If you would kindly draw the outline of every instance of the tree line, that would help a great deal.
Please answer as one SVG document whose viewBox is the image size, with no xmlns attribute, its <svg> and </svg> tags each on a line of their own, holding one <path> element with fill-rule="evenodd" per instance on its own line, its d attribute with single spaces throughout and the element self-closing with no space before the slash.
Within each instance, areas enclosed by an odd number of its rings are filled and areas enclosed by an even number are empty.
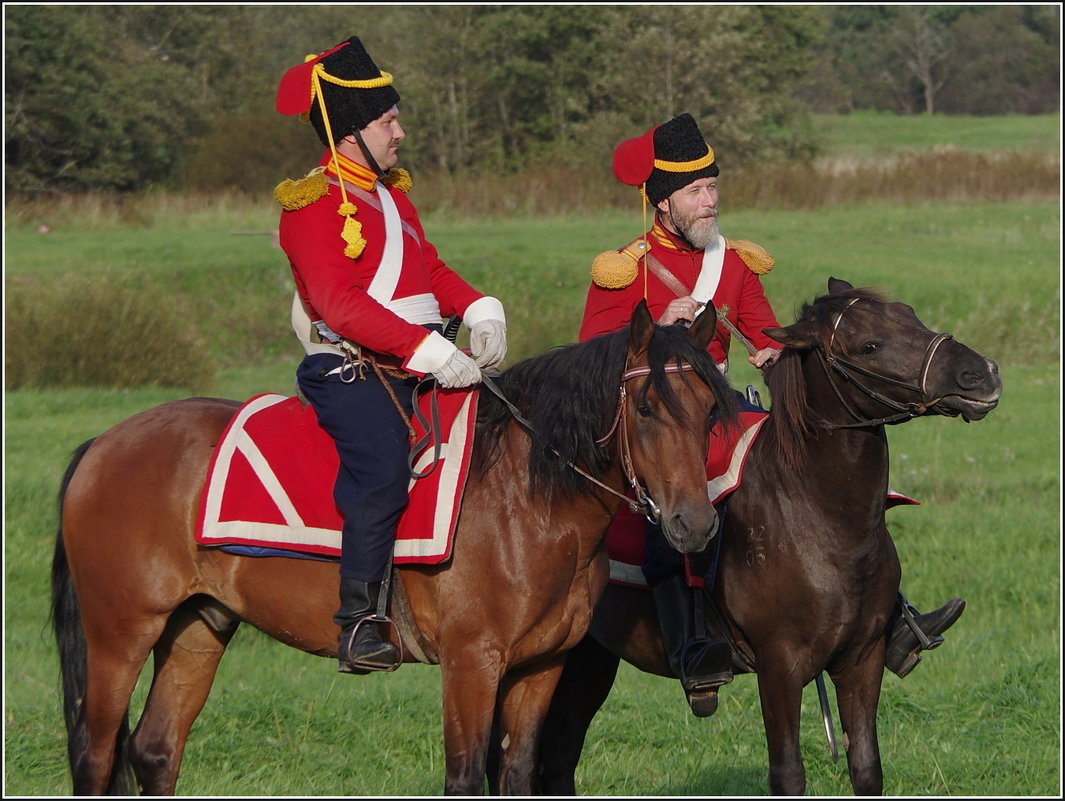
<svg viewBox="0 0 1065 801">
<path fill-rule="evenodd" d="M 310 127 L 274 112 L 274 93 L 283 70 L 353 35 L 360 36 L 378 65 L 395 75 L 407 136 L 404 165 L 438 175 L 507 174 L 543 166 L 574 170 L 608 163 L 615 144 L 683 111 L 692 112 L 722 160 L 734 165 L 809 159 L 818 153 L 809 114 L 874 109 L 902 113 L 986 115 L 1044 113 L 1060 110 L 1059 5 L 876 6 L 696 5 L 344 5 L 333 6 L 5 5 L 5 189 L 10 193 L 132 191 L 153 188 L 261 192 L 286 177 L 299 177 L 316 161 L 320 147 Z"/>
</svg>

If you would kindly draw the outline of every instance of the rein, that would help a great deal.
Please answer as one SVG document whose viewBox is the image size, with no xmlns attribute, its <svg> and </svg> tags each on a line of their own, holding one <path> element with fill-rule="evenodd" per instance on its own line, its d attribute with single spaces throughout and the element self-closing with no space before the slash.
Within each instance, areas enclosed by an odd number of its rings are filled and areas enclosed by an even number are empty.
<svg viewBox="0 0 1065 801">
<path fill-rule="evenodd" d="M 626 412 L 628 392 L 625 383 L 634 378 L 649 376 L 652 372 L 650 367 L 640 367 L 626 370 L 620 377 L 617 410 L 607 434 L 596 440 L 596 445 L 605 445 L 620 429 L 619 446 L 619 457 L 625 477 L 635 492 L 635 500 L 605 484 L 572 462 L 566 461 L 567 466 L 597 486 L 624 501 L 634 513 L 642 513 L 652 524 L 660 521 L 660 510 L 637 478 L 632 462 L 627 427 L 623 424 Z M 531 433 L 535 433 L 535 429 L 529 420 L 525 418 L 488 375 L 482 373 L 482 383 L 505 404 L 516 421 Z M 667 365 L 663 368 L 668 374 L 694 370 L 689 363 Z M 551 447 L 552 452 L 558 457 L 559 452 Z"/>
<path fill-rule="evenodd" d="M 861 298 L 853 298 L 836 319 L 827 348 L 817 347 L 817 353 L 831 388 L 844 408 L 857 422 L 836 424 L 822 422 L 822 426 L 831 433 L 837 429 L 871 427 L 908 420 L 925 414 L 942 400 L 943 396 L 921 402 L 901 403 L 885 396 L 871 388 L 855 377 L 856 373 L 917 393 L 922 397 L 927 397 L 926 383 L 932 360 L 942 343 L 954 337 L 949 333 L 937 333 L 927 347 L 917 384 L 911 384 L 872 372 L 830 353 L 837 331 L 844 314 Z M 833 372 L 853 385 L 868 397 L 899 413 L 875 419 L 863 419 L 844 398 L 833 377 Z"/>
</svg>

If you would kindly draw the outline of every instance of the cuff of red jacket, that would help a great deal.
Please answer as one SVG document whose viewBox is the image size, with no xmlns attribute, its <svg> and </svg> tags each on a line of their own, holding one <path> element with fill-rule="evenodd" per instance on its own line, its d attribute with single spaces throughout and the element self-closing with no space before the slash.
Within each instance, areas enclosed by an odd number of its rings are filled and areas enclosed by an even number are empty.
<svg viewBox="0 0 1065 801">
<path fill-rule="evenodd" d="M 463 315 L 463 320 L 468 329 L 472 329 L 475 324 L 487 320 L 497 320 L 505 324 L 506 322 L 504 309 L 501 301 L 493 297 L 485 296 L 470 304 Z"/>
<path fill-rule="evenodd" d="M 429 331 L 427 336 L 406 361 L 403 366 L 407 371 L 420 375 L 427 375 L 439 369 L 454 354 L 457 349 L 456 345 L 436 331 Z"/>
</svg>

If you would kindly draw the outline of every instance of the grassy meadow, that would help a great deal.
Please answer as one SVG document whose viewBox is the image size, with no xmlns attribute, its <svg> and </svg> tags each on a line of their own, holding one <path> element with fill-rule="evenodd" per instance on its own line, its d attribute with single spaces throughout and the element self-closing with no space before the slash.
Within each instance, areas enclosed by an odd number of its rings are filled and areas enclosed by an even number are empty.
<svg viewBox="0 0 1065 801">
<path fill-rule="evenodd" d="M 889 428 L 893 486 L 923 502 L 887 513 L 903 565 L 903 591 L 923 610 L 958 594 L 969 606 L 945 642 L 906 679 L 885 675 L 878 722 L 887 796 L 1057 797 L 1061 794 L 1060 205 L 1058 197 L 861 201 L 799 208 L 732 208 L 724 191 L 721 226 L 727 236 L 754 240 L 772 253 L 778 264 L 762 281 L 782 323 L 792 322 L 799 304 L 825 291 L 829 275 L 882 289 L 913 306 L 921 320 L 1000 362 L 1005 388 L 1001 406 L 980 423 L 932 417 Z M 290 392 L 300 352 L 287 323 L 292 284 L 284 257 L 272 242 L 276 210 L 240 199 L 154 196 L 117 205 L 98 198 L 8 208 L 5 233 L 4 796 L 70 795 L 55 649 L 48 621 L 49 571 L 55 532 L 56 489 L 72 449 L 116 422 L 161 402 L 201 393 L 242 399 L 261 392 Z M 421 796 L 441 793 L 443 772 L 438 669 L 411 664 L 394 673 L 355 678 L 336 674 L 334 663 L 285 647 L 244 625 L 224 658 L 211 696 L 191 733 L 177 792 L 186 796 Z M 766 796 L 767 758 L 754 676 L 740 676 L 722 692 L 719 713 L 706 721 L 691 717 L 678 684 L 623 666 L 614 691 L 590 731 L 578 778 L 579 794 L 604 796 Z M 623 246 L 642 232 L 637 207 L 565 215 L 498 217 L 476 221 L 443 212 L 425 217 L 426 231 L 448 261 L 474 284 L 505 302 L 511 343 L 509 363 L 575 340 L 592 258 L 602 250 Z M 831 762 L 812 684 L 804 697 L 802 740 L 810 796 L 851 795 L 844 758 Z M 913 147 L 936 148 L 948 134 L 906 133 L 896 120 L 860 119 L 833 144 L 840 154 L 870 158 L 880 142 L 914 141 Z M 998 119 L 1000 150 L 1046 146 L 1046 120 L 1038 135 Z M 731 378 L 737 387 L 760 381 L 737 350 Z M 145 675 L 133 701 L 137 712 L 151 679 Z M 973 142 L 989 143 L 991 124 Z"/>
</svg>

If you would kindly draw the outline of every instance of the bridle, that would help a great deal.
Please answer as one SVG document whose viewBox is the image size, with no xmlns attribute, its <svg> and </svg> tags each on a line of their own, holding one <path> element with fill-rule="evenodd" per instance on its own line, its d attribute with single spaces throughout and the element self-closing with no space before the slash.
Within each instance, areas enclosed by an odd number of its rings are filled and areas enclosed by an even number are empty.
<svg viewBox="0 0 1065 801">
<path fill-rule="evenodd" d="M 954 337 L 948 333 L 937 333 L 927 346 L 917 384 L 906 383 L 865 369 L 831 353 L 837 330 L 845 313 L 856 303 L 865 298 L 857 297 L 852 299 L 835 319 L 828 345 L 824 347 L 818 346 L 817 353 L 830 385 L 843 407 L 857 422 L 834 424 L 823 421 L 822 426 L 830 432 L 846 428 L 873 427 L 908 420 L 925 414 L 934 409 L 945 396 L 929 399 L 926 387 L 927 378 L 933 358 L 942 343 Z M 868 397 L 896 411 L 896 414 L 874 419 L 863 419 L 844 398 L 833 376 L 833 372 L 852 384 Z M 854 372 L 916 393 L 924 400 L 918 402 L 900 403 L 871 388 L 855 377 Z"/>
<path fill-rule="evenodd" d="M 626 368 L 620 377 L 617 408 L 611 426 L 604 436 L 596 440 L 596 445 L 602 446 L 608 443 L 612 437 L 620 431 L 618 440 L 619 458 L 626 480 L 633 491 L 635 498 L 622 493 L 605 484 L 572 462 L 566 462 L 567 466 L 599 487 L 624 501 L 634 513 L 643 514 L 651 523 L 656 524 L 660 521 L 660 510 L 643 486 L 636 475 L 632 460 L 627 427 L 625 423 L 628 393 L 627 382 L 633 379 L 650 375 L 652 371 L 650 367 Z M 482 384 L 497 396 L 507 407 L 516 421 L 531 433 L 535 432 L 534 427 L 505 396 L 490 377 L 482 373 Z M 694 370 L 690 363 L 667 364 L 663 369 L 665 373 L 678 373 Z M 551 448 L 552 453 L 559 455 L 557 450 Z"/>
</svg>

